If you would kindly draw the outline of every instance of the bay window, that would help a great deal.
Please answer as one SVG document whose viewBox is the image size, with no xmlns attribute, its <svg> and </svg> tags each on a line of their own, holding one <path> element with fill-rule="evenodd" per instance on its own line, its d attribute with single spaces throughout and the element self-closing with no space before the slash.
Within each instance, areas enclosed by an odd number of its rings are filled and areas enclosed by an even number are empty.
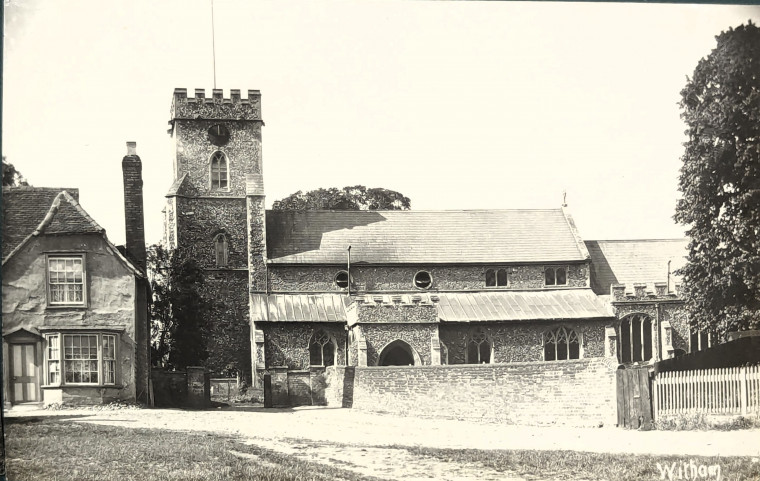
<svg viewBox="0 0 760 481">
<path fill-rule="evenodd" d="M 78 333 L 50 333 L 45 335 L 46 343 L 46 378 L 48 385 L 117 385 L 117 334 L 109 333 Z"/>
</svg>

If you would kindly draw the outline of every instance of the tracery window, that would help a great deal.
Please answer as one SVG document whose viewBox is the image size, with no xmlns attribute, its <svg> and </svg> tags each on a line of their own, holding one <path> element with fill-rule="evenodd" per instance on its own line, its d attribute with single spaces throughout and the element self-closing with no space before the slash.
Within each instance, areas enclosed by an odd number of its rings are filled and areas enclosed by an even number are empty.
<svg viewBox="0 0 760 481">
<path fill-rule="evenodd" d="M 310 359 L 310 365 L 315 366 L 331 366 L 335 364 L 335 344 L 325 331 L 320 329 L 313 334 L 309 345 Z"/>
<path fill-rule="evenodd" d="M 648 315 L 642 314 L 632 314 L 622 319 L 620 327 L 619 343 L 620 363 L 649 361 L 652 357 L 652 320 Z"/>
<path fill-rule="evenodd" d="M 544 354 L 544 360 L 549 361 L 573 359 L 580 359 L 580 342 L 579 337 L 575 331 L 562 326 L 556 329 L 545 332 L 543 336 Z"/>
<path fill-rule="evenodd" d="M 211 189 L 213 190 L 228 189 L 228 165 L 226 155 L 220 151 L 216 151 L 211 157 L 210 165 L 211 185 Z"/>
<path fill-rule="evenodd" d="M 482 328 L 476 328 L 471 331 L 468 337 L 467 344 L 466 359 L 466 363 L 471 364 L 486 364 L 491 362 L 492 346 L 491 342 L 484 329 Z"/>
</svg>

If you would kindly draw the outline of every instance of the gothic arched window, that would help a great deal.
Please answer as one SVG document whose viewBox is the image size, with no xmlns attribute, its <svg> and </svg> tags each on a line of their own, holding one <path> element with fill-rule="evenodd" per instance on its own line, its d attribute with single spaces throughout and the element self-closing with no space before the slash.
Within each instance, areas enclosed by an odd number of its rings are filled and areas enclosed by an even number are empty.
<svg viewBox="0 0 760 481">
<path fill-rule="evenodd" d="M 580 359 L 580 341 L 578 336 L 574 330 L 563 327 L 558 328 L 544 333 L 543 337 L 544 351 L 544 360 L 549 361 L 573 359 Z"/>
<path fill-rule="evenodd" d="M 309 346 L 310 365 L 315 366 L 331 366 L 335 364 L 335 345 L 332 339 L 321 329 L 313 333 Z"/>
<path fill-rule="evenodd" d="M 228 189 L 228 165 L 226 155 L 220 151 L 216 151 L 211 157 L 210 164 L 211 188 L 213 190 Z"/>
<path fill-rule="evenodd" d="M 216 265 L 218 267 L 222 267 L 227 266 L 228 262 L 228 245 L 227 238 L 225 234 L 218 234 L 214 239 L 214 245 Z"/>
<path fill-rule="evenodd" d="M 492 346 L 489 338 L 483 328 L 476 328 L 471 331 L 468 337 L 467 344 L 466 359 L 466 363 L 471 364 L 486 364 L 491 362 Z"/>
</svg>

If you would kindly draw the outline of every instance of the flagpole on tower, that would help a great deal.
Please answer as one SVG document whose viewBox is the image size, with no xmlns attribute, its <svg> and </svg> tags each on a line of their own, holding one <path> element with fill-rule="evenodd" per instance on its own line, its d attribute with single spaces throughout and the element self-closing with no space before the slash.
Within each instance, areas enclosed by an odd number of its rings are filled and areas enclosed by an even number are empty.
<svg viewBox="0 0 760 481">
<path fill-rule="evenodd" d="M 211 0 L 211 15 L 212 37 L 212 49 L 213 71 L 213 88 L 216 89 L 216 80 L 215 57 L 215 41 L 214 18 L 214 0 Z"/>
</svg>

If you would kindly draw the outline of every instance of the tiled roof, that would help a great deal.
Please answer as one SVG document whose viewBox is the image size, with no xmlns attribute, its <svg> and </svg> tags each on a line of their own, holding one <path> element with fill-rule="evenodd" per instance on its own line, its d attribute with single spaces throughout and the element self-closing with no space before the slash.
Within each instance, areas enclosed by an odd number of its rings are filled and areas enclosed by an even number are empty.
<svg viewBox="0 0 760 481">
<path fill-rule="evenodd" d="M 35 230 L 45 218 L 58 194 L 65 190 L 71 195 L 73 199 L 78 200 L 78 189 L 72 188 L 11 187 L 3 187 L 3 243 L 2 254 L 4 259 Z"/>
<path fill-rule="evenodd" d="M 122 255 L 110 242 L 105 235 L 105 231 L 78 203 L 78 189 L 42 188 L 23 187 L 25 188 L 3 188 L 3 265 L 31 238 L 43 234 L 59 235 L 66 234 L 98 234 L 102 235 L 110 251 L 138 276 L 143 278 L 144 274 Z M 73 195 L 67 191 L 72 189 Z"/>
<path fill-rule="evenodd" d="M 566 289 L 564 290 L 484 292 L 476 293 L 443 293 L 439 294 L 438 314 L 442 322 L 515 321 L 589 319 L 613 317 L 602 301 L 589 289 Z"/>
<path fill-rule="evenodd" d="M 680 278 L 672 273 L 684 265 L 687 253 L 688 239 L 674 239 L 585 241 L 592 260 L 593 276 L 593 287 L 598 294 L 610 294 L 610 286 L 616 284 L 625 284 L 629 291 L 634 283 L 645 283 L 668 282 L 668 261 L 671 261 L 670 267 L 671 273 L 670 281 L 672 290 L 673 283 L 680 282 Z"/>
<path fill-rule="evenodd" d="M 345 303 L 349 301 L 348 297 L 340 294 L 320 294 L 316 295 L 284 294 L 260 295 L 251 293 L 251 315 L 254 322 L 268 321 L 269 322 L 347 322 Z"/>
<path fill-rule="evenodd" d="M 559 209 L 530 210 L 415 211 L 267 211 L 267 234 L 268 256 L 272 263 L 297 264 L 301 263 L 342 264 L 346 262 L 347 246 L 351 246 L 351 261 L 358 263 L 390 264 L 401 263 L 429 264 L 438 263 L 463 263 L 580 261 L 586 259 L 587 252 L 563 210 Z"/>
</svg>

